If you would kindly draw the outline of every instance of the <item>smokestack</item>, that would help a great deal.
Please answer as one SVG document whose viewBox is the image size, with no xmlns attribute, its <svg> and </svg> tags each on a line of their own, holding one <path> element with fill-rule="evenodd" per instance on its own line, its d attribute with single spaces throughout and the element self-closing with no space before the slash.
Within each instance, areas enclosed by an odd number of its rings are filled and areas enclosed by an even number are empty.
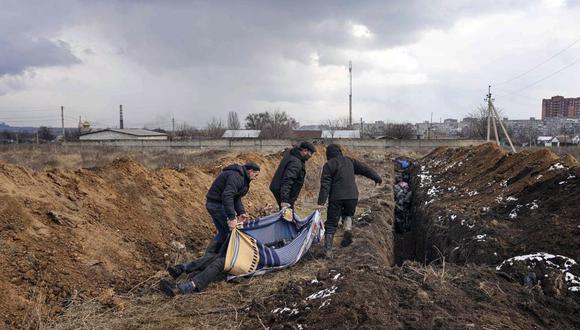
<svg viewBox="0 0 580 330">
<path fill-rule="evenodd" d="M 124 106 L 120 105 L 120 129 L 123 129 L 124 128 L 123 117 L 123 107 Z"/>
</svg>

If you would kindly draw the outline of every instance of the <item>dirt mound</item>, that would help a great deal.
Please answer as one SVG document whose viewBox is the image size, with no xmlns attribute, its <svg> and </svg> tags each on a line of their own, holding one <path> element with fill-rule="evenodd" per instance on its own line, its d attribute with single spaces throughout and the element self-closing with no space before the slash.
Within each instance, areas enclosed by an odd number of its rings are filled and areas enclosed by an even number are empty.
<svg viewBox="0 0 580 330">
<path fill-rule="evenodd" d="M 580 261 L 580 215 L 580 166 L 573 157 L 557 155 L 547 150 L 525 151 L 515 154 L 510 154 L 492 143 L 472 148 L 439 148 L 424 158 L 416 170 L 416 207 L 417 237 L 424 237 L 417 245 L 416 253 L 417 259 L 426 258 L 432 260 L 445 256 L 447 260 L 459 263 L 473 263 L 497 265 L 504 260 L 515 256 L 541 252 L 569 257 Z"/>
<path fill-rule="evenodd" d="M 346 328 L 487 328 L 521 328 L 554 327 L 571 328 L 580 325 L 577 305 L 568 298 L 555 299 L 536 288 L 523 287 L 511 277 L 501 277 L 494 268 L 474 265 L 462 266 L 443 262 L 426 266 L 416 262 L 406 262 L 400 267 L 392 267 L 394 248 L 392 244 L 376 244 L 386 238 L 393 236 L 393 205 L 384 201 L 383 196 L 392 196 L 390 189 L 386 189 L 381 197 L 372 198 L 364 203 L 371 210 L 359 220 L 360 228 L 355 234 L 358 239 L 349 249 L 344 251 L 309 278 L 290 282 L 273 294 L 253 299 L 242 325 L 253 329 L 264 325 L 276 329 L 298 328 L 311 329 Z"/>
<path fill-rule="evenodd" d="M 84 301 L 105 295 L 113 288 L 116 293 L 128 292 L 131 288 L 179 259 L 190 259 L 203 251 L 208 241 L 213 235 L 214 227 L 205 209 L 205 195 L 216 174 L 226 165 L 253 160 L 263 167 L 261 178 L 253 183 L 245 202 L 250 215 L 257 216 L 277 207 L 267 187 L 282 154 L 262 155 L 255 153 L 245 153 L 237 155 L 227 155 L 198 167 L 189 167 L 180 171 L 165 168 L 152 170 L 128 158 L 118 159 L 102 167 L 83 169 L 54 169 L 36 172 L 23 167 L 0 163 L 0 297 L 1 324 L 9 327 L 36 326 L 48 317 L 60 314 L 72 301 Z M 316 169 L 324 160 L 319 152 L 309 164 Z M 319 170 L 308 172 L 310 179 L 319 175 Z"/>
</svg>

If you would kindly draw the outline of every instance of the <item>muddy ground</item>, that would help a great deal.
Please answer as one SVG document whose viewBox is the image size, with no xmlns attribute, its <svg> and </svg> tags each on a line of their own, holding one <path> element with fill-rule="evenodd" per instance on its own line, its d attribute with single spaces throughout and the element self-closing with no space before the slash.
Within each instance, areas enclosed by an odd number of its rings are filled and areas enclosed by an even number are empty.
<svg viewBox="0 0 580 330">
<path fill-rule="evenodd" d="M 280 156 L 251 153 L 220 155 L 215 161 L 177 171 L 173 169 L 152 170 L 132 160 L 118 160 L 104 167 L 79 170 L 34 171 L 6 164 L 0 165 L 1 225 L 0 285 L 3 292 L 0 309 L 5 328 L 105 329 L 228 328 L 517 328 L 580 328 L 580 304 L 564 279 L 550 286 L 539 280 L 528 286 L 520 268 L 495 270 L 503 260 L 519 255 L 540 252 L 559 254 L 578 260 L 578 213 L 565 202 L 570 197 L 578 205 L 577 179 L 568 177 L 579 170 L 574 160 L 547 154 L 532 164 L 529 156 L 508 155 L 490 145 L 476 148 L 438 149 L 425 158 L 414 162 L 414 223 L 412 231 L 398 235 L 394 230 L 393 174 L 395 154 L 381 151 L 353 154 L 376 167 L 385 178 L 386 184 L 378 189 L 367 180 L 359 180 L 362 197 L 354 230 L 355 240 L 349 247 L 337 247 L 334 260 L 325 260 L 318 245 L 296 267 L 235 283 L 215 282 L 202 294 L 166 299 L 155 290 L 166 264 L 198 256 L 212 233 L 212 226 L 203 209 L 203 196 L 213 177 L 225 163 L 254 160 L 266 165 L 263 177 L 246 200 L 254 216 L 266 213 L 274 206 L 266 187 Z M 313 209 L 319 171 L 324 160 L 319 153 L 311 163 L 309 180 L 298 212 L 305 215 Z M 458 193 L 432 195 L 434 185 L 439 192 L 454 186 Z M 500 191 L 504 200 L 513 195 L 515 199 L 492 204 Z M 178 250 L 173 242 L 184 242 L 187 251 Z M 548 169 L 559 163 L 567 169 L 557 171 Z M 490 178 L 498 182 L 486 194 Z M 518 223 L 509 217 L 515 207 Z M 542 185 L 532 181 L 541 174 Z M 431 175 L 431 185 L 421 179 Z M 557 275 L 559 270 L 539 274 Z M 579 275 L 575 268 L 566 271 Z M 534 200 L 540 207 L 532 209 Z M 542 164 L 536 173 L 535 164 Z"/>
</svg>

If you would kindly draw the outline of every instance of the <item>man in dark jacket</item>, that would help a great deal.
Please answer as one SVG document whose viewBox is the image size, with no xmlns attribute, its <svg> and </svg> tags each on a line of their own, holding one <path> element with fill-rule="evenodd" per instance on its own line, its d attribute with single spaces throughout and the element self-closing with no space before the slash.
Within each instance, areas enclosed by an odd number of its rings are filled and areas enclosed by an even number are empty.
<svg viewBox="0 0 580 330">
<path fill-rule="evenodd" d="M 305 167 L 305 162 L 317 151 L 311 142 L 303 142 L 298 146 L 293 148 L 286 152 L 277 169 L 270 185 L 270 189 L 276 200 L 280 209 L 288 207 L 293 209 L 303 185 L 306 172 Z"/>
<path fill-rule="evenodd" d="M 382 184 L 382 179 L 375 171 L 365 164 L 355 159 L 343 155 L 339 145 L 335 144 L 328 145 L 326 152 L 327 161 L 323 168 L 321 179 L 321 185 L 318 200 L 319 208 L 322 208 L 328 199 L 327 220 L 325 224 L 325 245 L 324 247 L 327 258 L 332 258 L 332 247 L 334 235 L 338 224 L 339 219 L 342 215 L 345 231 L 345 238 L 351 238 L 352 216 L 354 216 L 358 200 L 359 194 L 355 179 L 355 175 L 361 175 L 373 180 L 377 184 Z"/>
<path fill-rule="evenodd" d="M 221 251 L 225 251 L 224 243 L 228 236 L 230 230 L 239 224 L 247 220 L 247 216 L 241 199 L 246 195 L 249 189 L 250 182 L 258 177 L 261 168 L 254 162 L 249 162 L 242 166 L 234 164 L 226 167 L 214 181 L 206 195 L 206 207 L 212 219 L 217 230 L 217 234 L 207 247 L 205 255 L 199 259 L 187 264 L 180 264 L 167 268 L 168 272 L 173 278 L 177 278 L 183 273 L 191 273 L 197 270 L 204 269 L 213 262 L 215 258 Z"/>
</svg>

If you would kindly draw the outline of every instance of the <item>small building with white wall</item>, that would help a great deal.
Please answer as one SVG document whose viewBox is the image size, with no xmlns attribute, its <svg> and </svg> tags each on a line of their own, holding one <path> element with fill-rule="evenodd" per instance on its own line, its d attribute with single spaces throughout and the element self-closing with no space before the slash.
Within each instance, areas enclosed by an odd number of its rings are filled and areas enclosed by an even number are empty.
<svg viewBox="0 0 580 330">
<path fill-rule="evenodd" d="M 557 137 L 549 136 L 538 136 L 537 141 L 537 145 L 543 145 L 546 147 L 550 147 L 554 146 L 559 147 L 560 143 Z"/>
<path fill-rule="evenodd" d="M 226 130 L 222 136 L 222 138 L 229 139 L 256 139 L 260 137 L 261 131 L 262 130 Z"/>
<path fill-rule="evenodd" d="M 321 137 L 325 139 L 360 139 L 360 130 L 322 130 Z"/>
<path fill-rule="evenodd" d="M 80 135 L 79 138 L 80 141 L 102 141 L 125 140 L 168 140 L 168 135 L 164 133 L 142 129 L 104 129 L 102 130 L 96 131 Z"/>
</svg>

